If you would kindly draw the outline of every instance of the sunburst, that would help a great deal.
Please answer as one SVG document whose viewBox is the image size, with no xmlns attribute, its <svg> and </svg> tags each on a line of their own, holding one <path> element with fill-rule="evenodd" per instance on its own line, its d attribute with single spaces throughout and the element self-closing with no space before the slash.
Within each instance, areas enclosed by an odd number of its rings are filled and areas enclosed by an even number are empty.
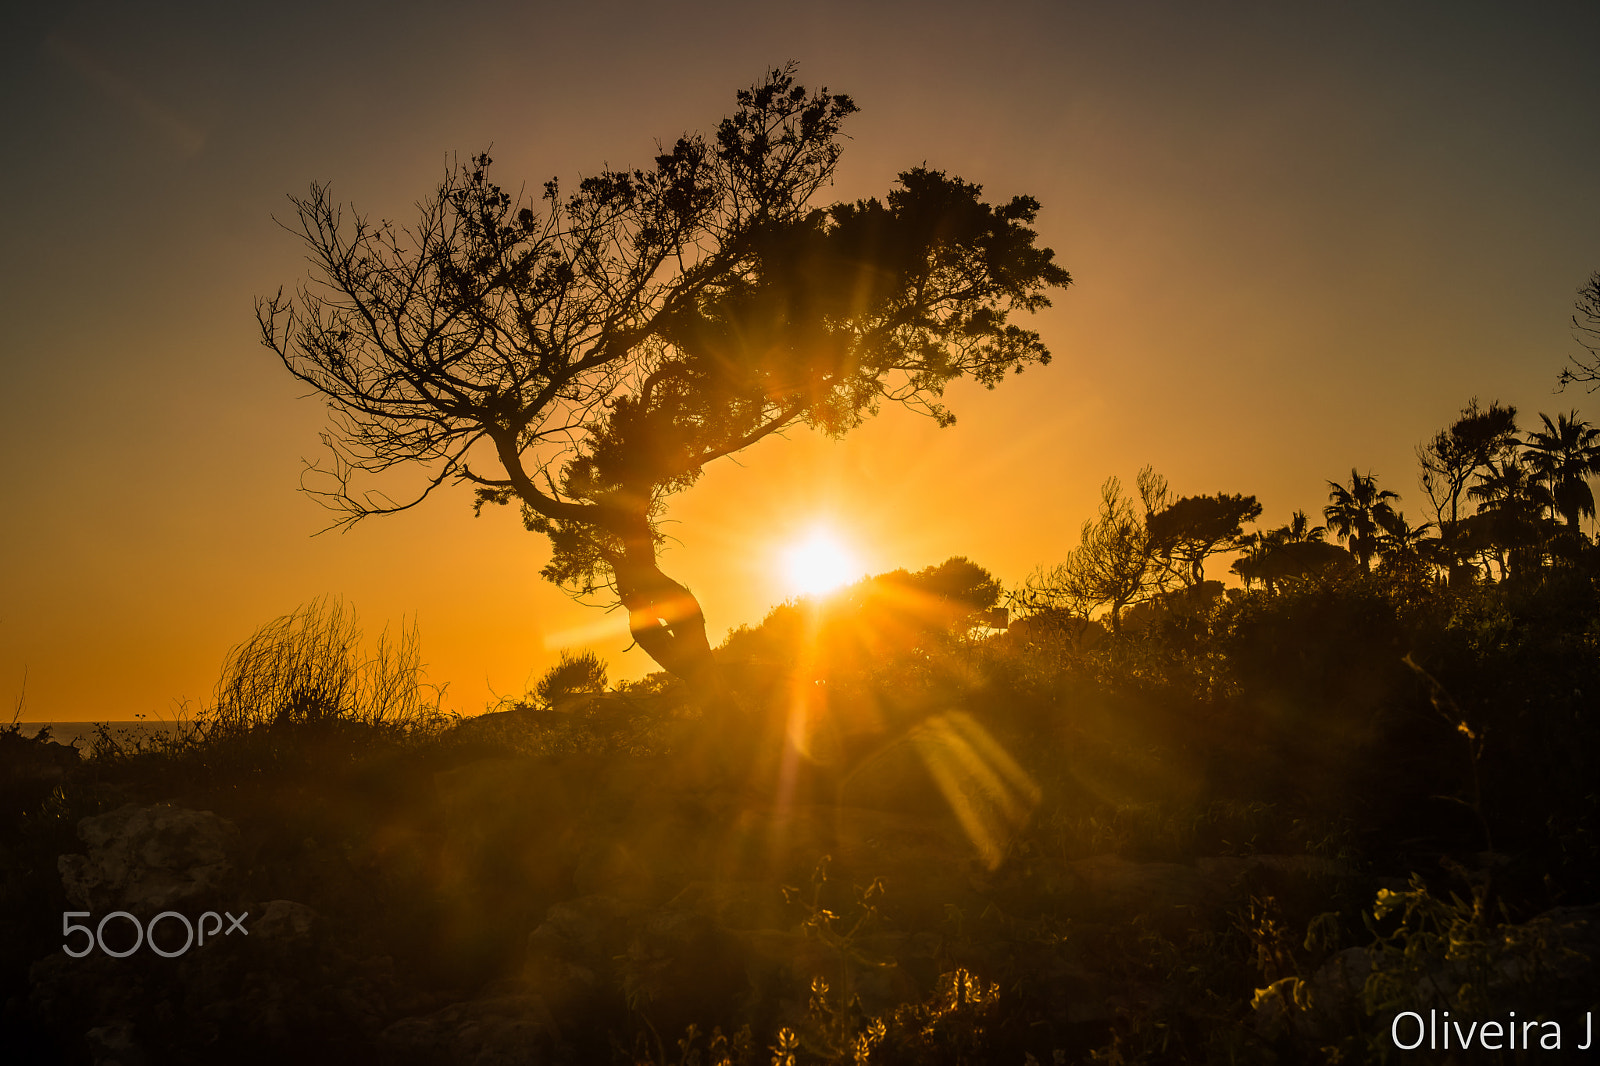
<svg viewBox="0 0 1600 1066">
<path fill-rule="evenodd" d="M 862 575 L 859 562 L 847 545 L 832 531 L 823 527 L 814 527 L 785 548 L 781 553 L 782 571 L 786 586 L 796 595 L 821 595 L 845 584 Z"/>
</svg>

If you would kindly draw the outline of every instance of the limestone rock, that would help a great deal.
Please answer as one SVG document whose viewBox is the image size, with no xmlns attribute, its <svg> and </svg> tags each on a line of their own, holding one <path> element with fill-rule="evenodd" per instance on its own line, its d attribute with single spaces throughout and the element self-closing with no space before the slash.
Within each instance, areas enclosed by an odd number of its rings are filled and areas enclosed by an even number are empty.
<svg viewBox="0 0 1600 1066">
<path fill-rule="evenodd" d="M 456 1003 L 427 1015 L 398 1020 L 383 1031 L 380 1039 L 388 1061 L 411 1064 L 435 1063 L 468 1066 L 539 1066 L 556 1061 L 556 1024 L 541 997 L 512 994 Z"/>
<path fill-rule="evenodd" d="M 250 935 L 264 940 L 285 943 L 294 943 L 307 940 L 320 916 L 309 906 L 290 900 L 273 900 L 265 904 L 262 915 L 251 924 Z"/>
<path fill-rule="evenodd" d="M 87 847 L 87 854 L 63 855 L 57 860 L 67 897 L 78 906 L 97 914 L 123 909 L 143 918 L 217 891 L 231 871 L 229 855 L 239 839 L 235 826 L 209 811 L 197 811 L 161 804 L 145 807 L 128 804 L 114 811 L 80 820 L 77 834 Z"/>
</svg>

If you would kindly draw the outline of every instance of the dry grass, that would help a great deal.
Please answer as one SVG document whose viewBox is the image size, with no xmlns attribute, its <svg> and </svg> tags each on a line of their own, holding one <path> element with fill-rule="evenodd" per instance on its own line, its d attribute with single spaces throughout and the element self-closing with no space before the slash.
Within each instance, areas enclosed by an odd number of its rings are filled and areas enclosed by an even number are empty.
<svg viewBox="0 0 1600 1066">
<path fill-rule="evenodd" d="M 417 625 L 402 626 L 393 638 L 386 627 L 369 650 L 365 649 L 354 610 L 336 599 L 323 598 L 266 624 L 227 653 L 212 706 L 199 715 L 198 726 L 207 738 L 236 734 L 262 727 L 270 729 L 336 723 L 409 728 L 427 725 L 441 716 L 438 705 L 442 691 L 424 683 Z"/>
</svg>

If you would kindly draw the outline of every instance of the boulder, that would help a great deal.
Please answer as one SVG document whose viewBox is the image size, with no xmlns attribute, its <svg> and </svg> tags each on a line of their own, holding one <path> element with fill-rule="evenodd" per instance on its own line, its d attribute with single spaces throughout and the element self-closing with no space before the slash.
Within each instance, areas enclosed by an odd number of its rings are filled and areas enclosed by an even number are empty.
<svg viewBox="0 0 1600 1066">
<path fill-rule="evenodd" d="M 231 871 L 229 856 L 238 843 L 237 828 L 212 812 L 190 810 L 163 804 L 144 807 L 128 804 L 114 811 L 80 820 L 77 836 L 87 847 L 87 854 L 62 855 L 57 863 L 69 901 L 96 914 L 123 909 L 143 918 L 216 893 Z"/>
<path fill-rule="evenodd" d="M 261 916 L 252 923 L 249 931 L 250 935 L 260 940 L 286 944 L 304 943 L 310 939 L 311 933 L 320 916 L 309 906 L 290 900 L 272 900 L 265 904 Z"/>
<path fill-rule="evenodd" d="M 1372 970 L 1371 954 L 1365 947 L 1352 947 L 1336 953 L 1308 978 L 1287 977 L 1257 991 L 1251 1003 L 1257 1031 L 1269 1037 L 1289 1032 L 1301 1040 L 1316 1044 L 1335 1042 L 1339 1037 L 1358 1031 L 1364 1014 L 1362 995 L 1365 983 Z"/>
<path fill-rule="evenodd" d="M 523 994 L 508 994 L 455 1003 L 427 1015 L 402 1019 L 385 1028 L 379 1039 L 387 1061 L 405 1064 L 449 1064 L 458 1066 L 538 1066 L 556 1061 L 557 1035 L 555 1022 L 541 997 Z"/>
<path fill-rule="evenodd" d="M 137 1041 L 131 1023 L 121 1022 L 92 1028 L 85 1033 L 84 1039 L 89 1048 L 94 1066 L 144 1066 L 150 1060 Z"/>
<path fill-rule="evenodd" d="M 743 1015 L 751 1005 L 751 985 L 745 948 L 739 935 L 722 927 L 707 916 L 689 911 L 663 909 L 639 921 L 625 954 L 618 960 L 619 982 L 626 1000 L 660 1033 L 680 1033 L 689 1025 L 723 1024 Z"/>
</svg>

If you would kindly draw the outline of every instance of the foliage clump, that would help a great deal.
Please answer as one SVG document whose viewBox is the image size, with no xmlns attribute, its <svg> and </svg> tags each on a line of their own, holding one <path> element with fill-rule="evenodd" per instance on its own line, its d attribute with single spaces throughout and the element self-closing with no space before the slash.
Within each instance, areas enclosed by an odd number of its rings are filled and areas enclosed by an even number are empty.
<svg viewBox="0 0 1600 1066">
<path fill-rule="evenodd" d="M 199 729 L 211 736 L 245 733 L 260 727 L 271 730 L 337 725 L 406 728 L 425 724 L 438 715 L 437 704 L 428 702 L 429 688 L 422 679 L 419 632 L 414 623 L 392 638 L 386 628 L 370 648 L 364 648 L 354 609 L 335 599 L 320 599 L 264 625 L 227 653 L 213 704 L 199 715 Z"/>
<path fill-rule="evenodd" d="M 555 709 L 575 696 L 600 693 L 606 691 L 608 667 L 592 649 L 574 653 L 563 649 L 558 663 L 547 670 L 534 689 L 535 704 L 544 709 Z"/>
</svg>

